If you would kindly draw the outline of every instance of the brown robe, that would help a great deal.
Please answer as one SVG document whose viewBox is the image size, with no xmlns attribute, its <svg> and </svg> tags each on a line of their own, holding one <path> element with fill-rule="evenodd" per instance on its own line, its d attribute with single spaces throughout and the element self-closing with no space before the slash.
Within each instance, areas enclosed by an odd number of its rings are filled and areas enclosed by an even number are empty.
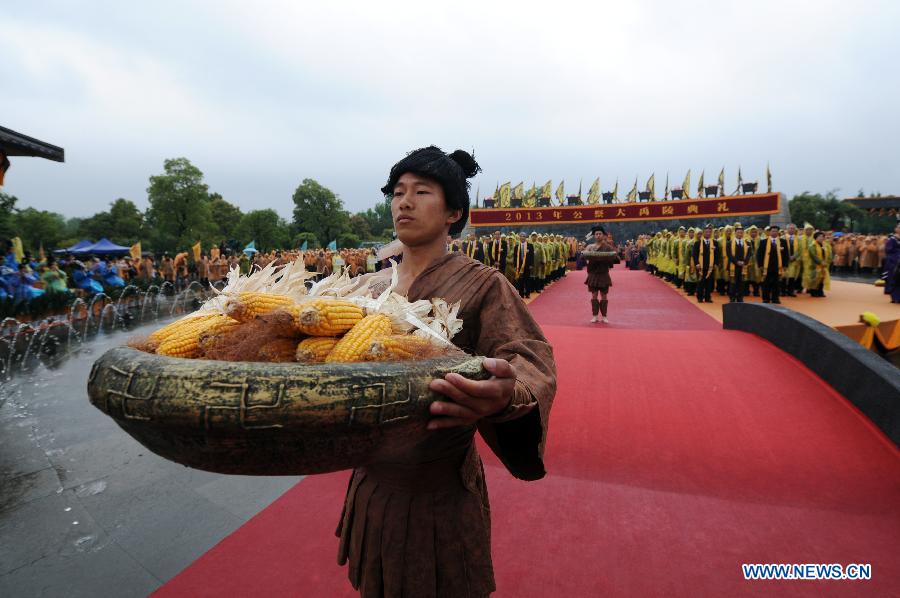
<svg viewBox="0 0 900 598">
<path fill-rule="evenodd" d="M 612 286 L 612 281 L 608 271 L 614 264 L 619 262 L 618 257 L 609 259 L 601 259 L 587 258 L 587 276 L 585 282 L 591 292 L 598 290 L 605 292 Z M 585 251 L 610 252 L 617 250 L 611 243 L 605 241 L 601 244 L 592 243 L 585 248 Z"/>
<path fill-rule="evenodd" d="M 349 562 L 349 582 L 366 597 L 410 597 L 421 598 L 485 596 L 495 589 L 490 550 L 490 509 L 482 464 L 474 443 L 475 425 L 433 431 L 400 462 L 380 463 L 353 470 L 337 534 L 340 538 L 338 564 Z M 438 258 L 415 279 L 407 292 L 410 301 L 440 297 L 451 303 L 461 301 L 462 331 L 451 340 L 468 353 L 506 359 L 516 368 L 517 377 L 513 412 L 492 422 L 483 418 L 476 427 L 488 445 L 516 478 L 535 481 L 545 475 L 542 457 L 546 439 L 549 412 L 556 388 L 556 370 L 551 347 L 515 289 L 501 273 L 456 251 Z M 377 292 L 380 281 L 372 285 Z"/>
</svg>

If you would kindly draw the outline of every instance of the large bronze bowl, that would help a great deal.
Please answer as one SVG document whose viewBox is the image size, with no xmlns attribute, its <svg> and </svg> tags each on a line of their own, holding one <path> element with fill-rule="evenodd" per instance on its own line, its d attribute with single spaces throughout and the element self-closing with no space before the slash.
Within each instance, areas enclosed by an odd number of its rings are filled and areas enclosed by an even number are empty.
<svg viewBox="0 0 900 598">
<path fill-rule="evenodd" d="M 453 371 L 472 379 L 488 378 L 480 357 L 458 356 L 422 361 L 308 365 L 285 363 L 230 362 L 172 358 L 120 347 L 109 350 L 95 362 L 88 380 L 88 393 L 92 404 L 114 419 L 125 431 L 150 450 L 165 458 L 191 467 L 221 473 L 251 475 L 297 475 L 329 472 L 365 465 L 368 461 L 388 459 L 423 440 L 428 433 L 429 406 L 439 395 L 428 389 L 429 381 Z"/>
</svg>

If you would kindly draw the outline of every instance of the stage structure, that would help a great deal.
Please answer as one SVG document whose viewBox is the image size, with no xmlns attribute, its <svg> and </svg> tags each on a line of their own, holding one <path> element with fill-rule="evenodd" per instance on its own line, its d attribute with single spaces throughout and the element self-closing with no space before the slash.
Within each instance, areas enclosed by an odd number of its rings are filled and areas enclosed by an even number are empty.
<svg viewBox="0 0 900 598">
<path fill-rule="evenodd" d="M 676 200 L 603 204 L 573 205 L 537 208 L 473 208 L 470 212 L 470 223 L 472 227 L 595 223 L 604 222 L 647 221 L 699 218 L 707 219 L 778 214 L 783 206 L 783 195 L 777 192 L 770 193 Z"/>
<path fill-rule="evenodd" d="M 900 196 L 883 196 L 879 197 L 857 197 L 844 199 L 843 201 L 876 216 L 895 216 L 900 222 Z"/>
</svg>

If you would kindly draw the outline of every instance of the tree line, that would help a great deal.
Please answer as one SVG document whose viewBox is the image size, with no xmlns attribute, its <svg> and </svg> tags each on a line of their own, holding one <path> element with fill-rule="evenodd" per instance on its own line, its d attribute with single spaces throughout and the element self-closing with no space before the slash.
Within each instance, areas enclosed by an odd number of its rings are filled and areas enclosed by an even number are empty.
<svg viewBox="0 0 900 598">
<path fill-rule="evenodd" d="M 0 239 L 21 238 L 25 250 L 36 254 L 42 246 L 45 251 L 70 246 L 82 239 L 97 240 L 104 236 L 125 247 L 141 241 L 143 249 L 158 253 L 184 251 L 199 240 L 205 249 L 224 242 L 238 248 L 254 241 L 260 251 L 301 246 L 305 241 L 309 248 L 323 247 L 335 240 L 339 247 L 357 247 L 362 241 L 387 241 L 391 238 L 392 224 L 389 204 L 386 200 L 363 212 L 352 214 L 346 210 L 340 196 L 311 178 L 303 179 L 293 194 L 293 217 L 289 222 L 272 209 L 258 209 L 245 212 L 218 193 L 210 191 L 201 171 L 186 158 L 175 158 L 164 161 L 164 172 L 150 177 L 147 192 L 149 207 L 142 212 L 132 200 L 119 198 L 112 202 L 109 209 L 85 218 L 69 218 L 51 211 L 17 207 L 18 198 L 0 192 Z"/>
<path fill-rule="evenodd" d="M 294 207 L 291 220 L 287 221 L 272 209 L 260 209 L 244 212 L 221 195 L 210 191 L 200 170 L 186 158 L 175 158 L 164 161 L 164 172 L 150 177 L 147 191 L 149 207 L 142 212 L 132 200 L 119 198 L 112 202 L 109 209 L 85 218 L 68 218 L 58 213 L 32 208 L 16 208 L 17 197 L 0 193 L 0 239 L 21 238 L 25 249 L 36 255 L 40 247 L 49 250 L 70 246 L 82 239 L 97 240 L 103 236 L 118 244 L 128 246 L 140 241 L 143 249 L 159 253 L 185 250 L 199 240 L 205 248 L 225 242 L 237 247 L 255 241 L 257 250 L 266 251 L 282 248 L 298 248 L 306 241 L 309 248 L 323 247 L 333 241 L 340 247 L 357 247 L 362 241 L 389 241 L 391 236 L 392 224 L 389 201 L 385 199 L 366 211 L 352 214 L 346 210 L 339 196 L 313 179 L 303 179 L 293 194 Z M 806 221 L 819 229 L 881 234 L 893 229 L 894 217 L 872 215 L 840 200 L 834 190 L 823 195 L 806 192 L 793 197 L 789 203 L 792 220 L 801 227 Z"/>
<path fill-rule="evenodd" d="M 896 225 L 896 218 L 892 216 L 881 216 L 869 213 L 841 200 L 834 189 L 824 194 L 814 194 L 807 191 L 793 197 L 788 204 L 792 221 L 800 228 L 806 223 L 812 224 L 817 230 L 853 232 L 867 234 L 889 234 Z M 856 196 L 860 198 L 867 197 L 861 189 Z M 868 195 L 868 197 L 880 197 L 880 193 Z"/>
</svg>

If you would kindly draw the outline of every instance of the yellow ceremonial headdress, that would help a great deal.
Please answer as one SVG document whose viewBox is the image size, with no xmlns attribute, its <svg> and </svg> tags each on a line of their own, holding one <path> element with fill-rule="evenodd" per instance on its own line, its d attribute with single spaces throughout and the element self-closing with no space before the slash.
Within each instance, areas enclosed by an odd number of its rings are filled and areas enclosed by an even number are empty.
<svg viewBox="0 0 900 598">
<path fill-rule="evenodd" d="M 738 229 L 743 229 L 742 225 L 740 222 L 736 222 L 733 227 L 735 230 Z"/>
<path fill-rule="evenodd" d="M 804 231 L 807 230 L 815 230 L 815 227 L 811 224 L 807 222 L 805 223 L 804 224 Z"/>
</svg>

